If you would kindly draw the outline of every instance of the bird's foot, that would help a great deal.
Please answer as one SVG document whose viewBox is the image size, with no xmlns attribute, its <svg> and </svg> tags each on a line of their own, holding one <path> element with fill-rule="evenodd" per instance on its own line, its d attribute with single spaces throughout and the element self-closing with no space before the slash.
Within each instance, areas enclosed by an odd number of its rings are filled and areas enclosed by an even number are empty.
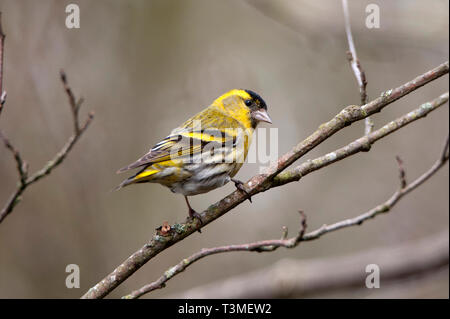
<svg viewBox="0 0 450 319">
<path fill-rule="evenodd" d="M 236 188 L 242 192 L 243 192 L 248 196 L 248 200 L 252 203 L 251 195 L 249 193 L 244 187 L 243 185 L 244 183 L 239 180 L 235 179 L 231 179 L 232 182 L 234 182 Z"/>
<path fill-rule="evenodd" d="M 189 210 L 189 219 L 192 220 L 195 218 L 199 220 L 201 226 L 203 225 L 202 218 L 201 220 L 201 215 L 191 208 Z M 198 232 L 201 233 L 201 229 L 198 229 Z"/>
</svg>

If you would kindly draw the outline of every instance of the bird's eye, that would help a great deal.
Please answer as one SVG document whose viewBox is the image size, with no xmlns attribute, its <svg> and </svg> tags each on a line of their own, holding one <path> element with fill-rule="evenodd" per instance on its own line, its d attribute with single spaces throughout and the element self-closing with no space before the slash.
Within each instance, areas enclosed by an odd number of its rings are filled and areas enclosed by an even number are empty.
<svg viewBox="0 0 450 319">
<path fill-rule="evenodd" d="M 248 99 L 249 100 L 245 100 L 246 107 L 247 106 L 251 106 L 252 104 L 252 100 Z"/>
</svg>

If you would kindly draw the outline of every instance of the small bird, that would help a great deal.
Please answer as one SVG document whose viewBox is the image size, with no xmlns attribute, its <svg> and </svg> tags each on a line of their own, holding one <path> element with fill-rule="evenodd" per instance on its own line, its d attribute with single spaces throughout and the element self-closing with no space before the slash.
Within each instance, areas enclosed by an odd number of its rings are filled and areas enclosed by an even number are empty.
<svg viewBox="0 0 450 319">
<path fill-rule="evenodd" d="M 189 211 L 190 218 L 197 218 L 201 221 L 200 215 L 193 210 L 188 200 L 188 196 L 205 193 L 233 181 L 238 189 L 248 195 L 241 181 L 233 179 L 245 161 L 255 128 L 261 122 L 272 123 L 267 111 L 266 103 L 259 95 L 250 90 L 234 89 L 217 98 L 211 105 L 191 118 L 175 129 L 135 162 L 118 170 L 117 174 L 136 168 L 141 168 L 138 172 L 121 183 L 117 189 L 133 184 L 150 182 L 161 184 L 169 188 L 172 192 L 184 195 Z"/>
</svg>

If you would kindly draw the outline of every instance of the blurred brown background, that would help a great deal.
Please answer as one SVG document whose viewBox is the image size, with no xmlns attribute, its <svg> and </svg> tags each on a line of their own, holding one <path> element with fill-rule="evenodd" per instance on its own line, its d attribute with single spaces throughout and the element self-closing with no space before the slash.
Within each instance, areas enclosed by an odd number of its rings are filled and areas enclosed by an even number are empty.
<svg viewBox="0 0 450 319">
<path fill-rule="evenodd" d="M 186 210 L 183 197 L 155 184 L 132 186 L 118 192 L 109 192 L 127 176 L 114 174 L 117 169 L 135 160 L 174 127 L 212 102 L 216 97 L 232 88 L 248 88 L 260 93 L 267 103 L 274 127 L 279 128 L 279 155 L 284 153 L 347 105 L 359 103 L 357 84 L 346 59 L 347 44 L 340 1 L 257 1 L 143 1 L 112 1 L 0 0 L 6 38 L 4 79 L 8 95 L 0 126 L 19 149 L 33 171 L 42 167 L 60 148 L 72 132 L 71 113 L 57 72 L 64 67 L 74 93 L 85 98 L 81 119 L 92 109 L 96 115 L 93 123 L 62 165 L 46 178 L 28 189 L 16 209 L 0 226 L 0 298 L 77 298 L 145 243 L 163 221 L 178 222 L 185 220 Z M 298 208 L 306 211 L 310 230 L 360 213 L 386 200 L 398 186 L 396 154 L 404 159 L 409 181 L 425 171 L 437 158 L 449 129 L 447 105 L 427 117 L 378 142 L 369 153 L 362 153 L 323 169 L 295 183 L 255 196 L 253 204 L 246 202 L 209 226 L 159 255 L 118 288 L 111 296 L 119 297 L 157 278 L 169 267 L 202 248 L 279 237 L 284 224 L 293 232 L 298 228 Z M 411 242 L 449 229 L 448 164 L 432 179 L 400 202 L 392 212 L 358 227 L 336 232 L 292 250 L 281 249 L 271 254 L 235 253 L 210 257 L 196 264 L 149 297 L 164 297 L 194 287 L 266 267 L 283 258 L 302 259 L 334 257 Z M 349 1 L 351 20 L 358 55 L 367 74 L 369 100 L 377 97 L 381 92 L 399 85 L 449 59 L 448 1 Z M 372 119 L 378 127 L 448 90 L 448 75 L 394 103 Z M 16 185 L 17 174 L 11 154 L 0 146 L 0 203 L 4 203 Z M 425 289 L 417 284 L 393 297 L 448 297 L 448 267 Z M 363 122 L 345 129 L 305 157 L 310 158 L 338 148 L 363 134 Z M 235 189 L 231 185 L 191 199 L 192 206 L 200 211 Z M 81 11 L 81 29 L 65 28 L 65 5 L 77 3 Z M 381 29 L 367 29 L 364 24 L 368 3 L 377 3 L 381 10 Z M 67 289 L 65 267 L 73 262 L 81 268 L 81 289 Z M 236 177 L 245 181 L 258 172 L 259 164 L 246 164 Z M 383 294 L 383 286 L 377 291 L 364 293 L 366 298 Z"/>
</svg>

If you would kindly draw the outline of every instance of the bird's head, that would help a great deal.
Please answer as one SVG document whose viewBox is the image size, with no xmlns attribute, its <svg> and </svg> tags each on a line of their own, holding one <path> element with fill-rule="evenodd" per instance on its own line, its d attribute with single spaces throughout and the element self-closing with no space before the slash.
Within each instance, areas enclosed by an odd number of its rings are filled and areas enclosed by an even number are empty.
<svg viewBox="0 0 450 319">
<path fill-rule="evenodd" d="M 242 90 L 245 91 L 249 96 L 250 97 L 244 99 L 244 103 L 250 110 L 250 114 L 252 121 L 255 121 L 255 125 L 256 124 L 260 122 L 266 122 L 270 124 L 272 123 L 270 116 L 268 114 L 267 110 L 267 106 L 264 100 L 256 93 L 250 90 Z"/>
<path fill-rule="evenodd" d="M 245 113 L 246 117 L 249 117 L 252 127 L 255 128 L 259 122 L 263 122 L 272 123 L 271 119 L 267 111 L 267 106 L 264 100 L 256 93 L 250 90 L 239 89 L 235 89 L 226 93 L 217 99 L 214 104 L 222 107 L 226 110 L 231 113 L 236 117 L 241 117 L 242 113 Z"/>
</svg>

